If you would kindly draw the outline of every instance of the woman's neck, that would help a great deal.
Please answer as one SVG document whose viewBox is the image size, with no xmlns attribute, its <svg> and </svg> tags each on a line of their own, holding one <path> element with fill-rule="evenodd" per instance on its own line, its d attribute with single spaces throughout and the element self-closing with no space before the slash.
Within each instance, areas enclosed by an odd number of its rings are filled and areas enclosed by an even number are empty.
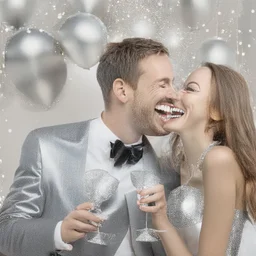
<svg viewBox="0 0 256 256">
<path fill-rule="evenodd" d="M 183 144 L 184 150 L 185 155 L 187 163 L 190 167 L 192 165 L 196 166 L 199 160 L 199 159 L 206 148 L 212 143 L 213 139 L 213 137 L 211 133 L 200 133 L 202 134 L 190 133 L 191 134 L 186 133 L 181 135 L 181 139 Z"/>
</svg>

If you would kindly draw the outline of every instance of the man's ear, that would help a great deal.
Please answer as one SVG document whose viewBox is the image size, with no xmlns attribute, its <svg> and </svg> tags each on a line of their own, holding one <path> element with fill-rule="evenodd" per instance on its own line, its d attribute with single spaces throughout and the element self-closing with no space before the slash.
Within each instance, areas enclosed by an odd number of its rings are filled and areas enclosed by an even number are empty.
<svg viewBox="0 0 256 256">
<path fill-rule="evenodd" d="M 114 95 L 123 103 L 126 103 L 128 100 L 129 89 L 130 89 L 128 84 L 123 80 L 119 78 L 117 79 L 113 82 L 113 91 Z"/>
<path fill-rule="evenodd" d="M 210 111 L 210 115 L 211 119 L 213 119 L 215 121 L 221 121 L 222 119 L 219 112 L 215 109 L 213 109 Z"/>
</svg>

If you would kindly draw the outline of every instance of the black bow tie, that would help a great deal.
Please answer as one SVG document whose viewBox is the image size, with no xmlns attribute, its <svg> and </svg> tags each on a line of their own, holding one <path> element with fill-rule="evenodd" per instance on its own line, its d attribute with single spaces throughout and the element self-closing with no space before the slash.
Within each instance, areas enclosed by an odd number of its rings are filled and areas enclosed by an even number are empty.
<svg viewBox="0 0 256 256">
<path fill-rule="evenodd" d="M 139 144 L 130 146 L 125 146 L 122 141 L 118 140 L 116 140 L 115 143 L 110 142 L 111 145 L 110 158 L 114 158 L 114 162 L 115 160 L 114 166 L 122 166 L 125 162 L 128 164 L 135 164 L 142 158 L 143 154 L 143 148 L 144 144 L 143 142 Z"/>
</svg>

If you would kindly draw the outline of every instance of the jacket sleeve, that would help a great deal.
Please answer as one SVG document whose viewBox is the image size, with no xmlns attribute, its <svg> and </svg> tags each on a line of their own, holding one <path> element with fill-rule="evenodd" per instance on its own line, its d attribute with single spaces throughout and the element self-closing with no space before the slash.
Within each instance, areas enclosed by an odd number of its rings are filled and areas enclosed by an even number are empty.
<svg viewBox="0 0 256 256">
<path fill-rule="evenodd" d="M 21 155 L 20 164 L 15 174 L 14 181 L 0 211 L 0 252 L 9 256 L 45 256 L 50 254 L 50 251 L 54 251 L 54 229 L 56 225 L 56 221 L 43 218 L 42 214 L 44 210 L 44 204 L 46 195 L 43 186 L 42 165 L 39 138 L 38 140 L 37 131 L 32 131 L 27 137 L 23 145 Z"/>
</svg>

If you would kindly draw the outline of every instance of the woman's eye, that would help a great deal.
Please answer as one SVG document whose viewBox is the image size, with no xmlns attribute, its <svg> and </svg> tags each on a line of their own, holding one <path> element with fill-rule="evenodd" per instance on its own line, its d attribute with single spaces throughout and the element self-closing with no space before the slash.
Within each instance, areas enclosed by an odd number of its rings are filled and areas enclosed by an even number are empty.
<svg viewBox="0 0 256 256">
<path fill-rule="evenodd" d="M 184 90 L 189 91 L 195 92 L 196 90 L 193 88 L 189 86 L 188 86 L 184 88 Z"/>
</svg>

